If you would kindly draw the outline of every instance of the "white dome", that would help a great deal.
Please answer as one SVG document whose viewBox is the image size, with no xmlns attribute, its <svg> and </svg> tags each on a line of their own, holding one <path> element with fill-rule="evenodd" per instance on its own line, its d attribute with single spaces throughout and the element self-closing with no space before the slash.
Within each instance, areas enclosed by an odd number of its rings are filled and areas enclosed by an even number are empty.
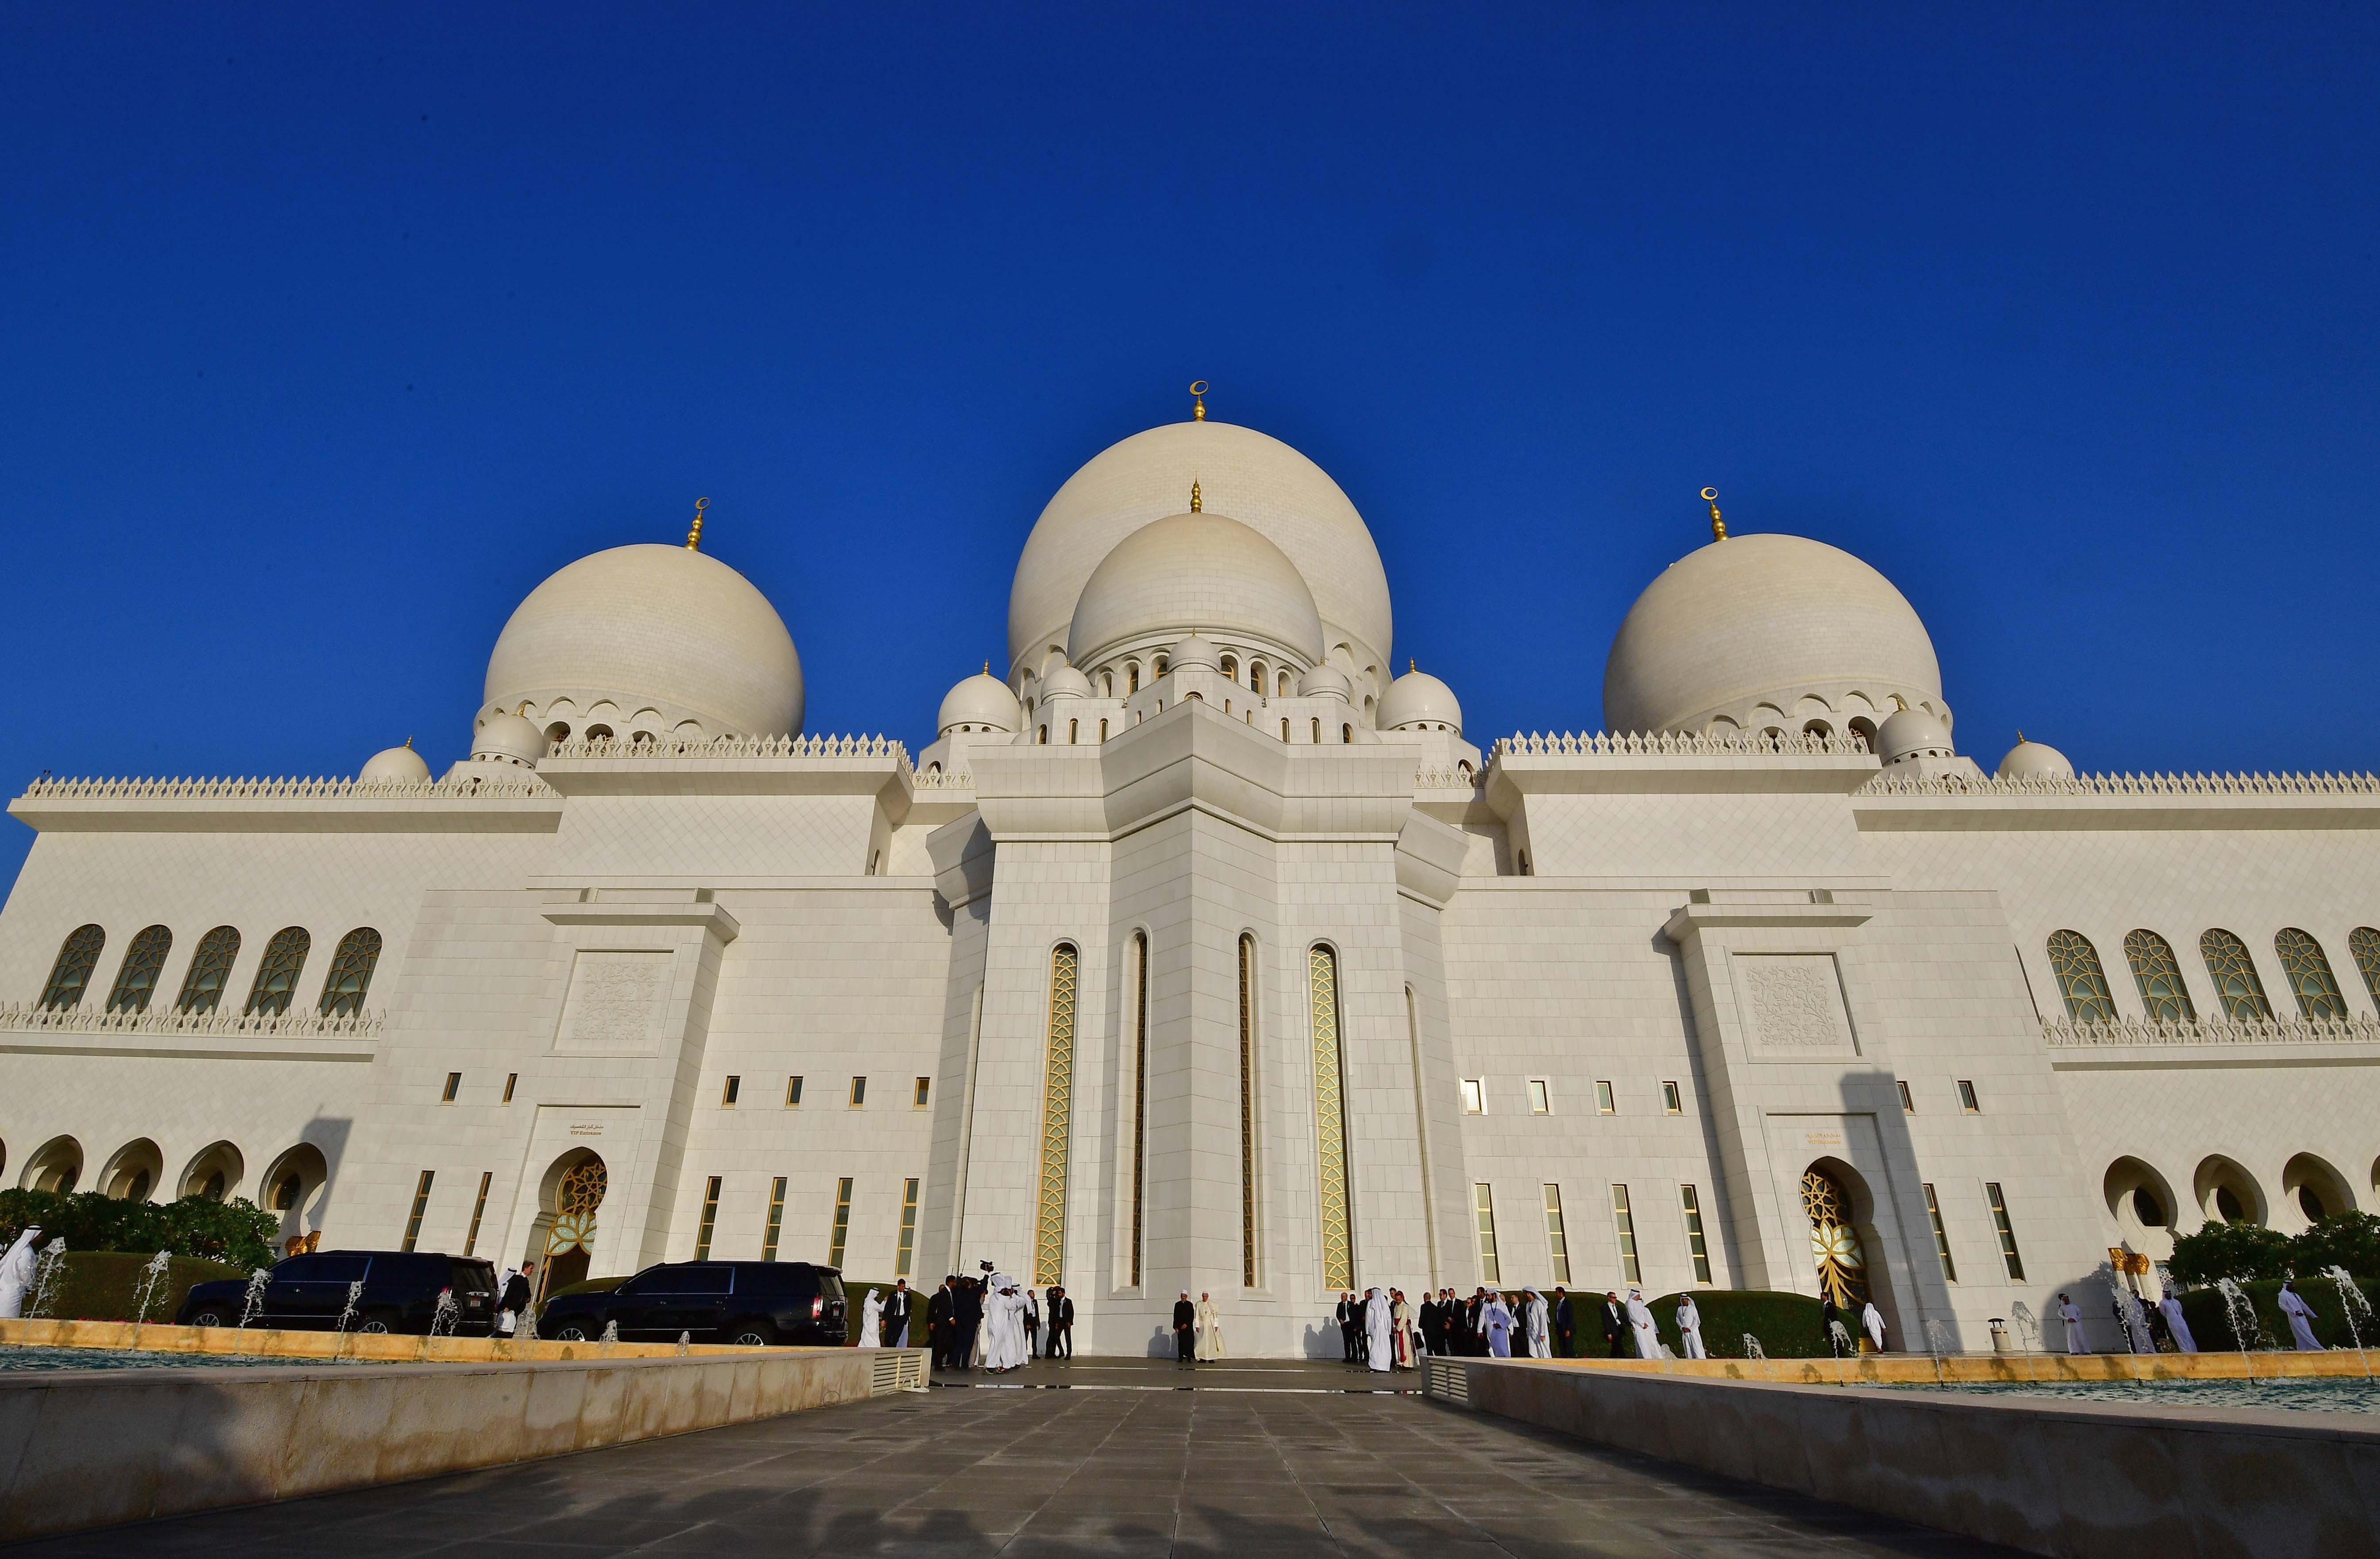
<svg viewBox="0 0 2380 1559">
<path fill-rule="evenodd" d="M 545 734 L 532 722 L 519 714 L 501 712 L 484 716 L 476 725 L 471 754 L 472 761 L 504 761 L 532 768 L 545 756 L 549 747 Z"/>
<path fill-rule="evenodd" d="M 678 733 L 704 737 L 794 735 L 802 729 L 806 695 L 798 654 L 780 616 L 761 592 L 730 566 L 692 549 L 657 544 L 635 544 L 605 550 L 570 564 L 540 584 L 513 614 L 495 645 L 485 678 L 485 706 L 513 709 L 527 701 L 531 714 L 550 725 L 601 722 L 624 739 L 638 715 L 658 737 Z"/>
<path fill-rule="evenodd" d="M 1876 748 L 1882 761 L 1888 766 L 1914 757 L 1949 757 L 1954 755 L 1949 731 L 1943 722 L 1922 709 L 1901 709 L 1887 718 L 1878 729 Z"/>
<path fill-rule="evenodd" d="M 1070 665 L 1061 665 L 1050 672 L 1042 681 L 1039 688 L 1042 699 L 1062 698 L 1090 698 L 1093 690 L 1087 677 L 1080 671 Z"/>
<path fill-rule="evenodd" d="M 1380 698 L 1375 724 L 1383 730 L 1409 726 L 1449 726 L 1459 736 L 1462 728 L 1461 707 L 1451 688 L 1435 676 L 1413 670 L 1396 679 Z"/>
<path fill-rule="evenodd" d="M 1200 630 L 1224 639 L 1254 640 L 1287 651 L 1311 664 L 1322 657 L 1323 630 L 1312 594 L 1291 558 L 1256 530 L 1220 514 L 1182 512 L 1142 527 L 1122 539 L 1092 572 L 1075 606 L 1067 639 L 1067 659 L 1076 664 L 1092 664 L 1135 639 L 1158 634 L 1170 640 Z"/>
<path fill-rule="evenodd" d="M 1879 572 L 1843 550 L 1797 536 L 1754 533 L 1707 544 L 1672 565 L 1641 594 L 1621 627 L 1608 659 L 1604 688 L 1604 725 L 1613 731 L 1701 730 L 1722 719 L 1747 730 L 1776 723 L 1798 729 L 1812 716 L 1839 731 L 1854 716 L 1875 717 L 1893 708 L 1892 694 L 1938 711 L 1947 723 L 1937 660 L 1924 625 L 1904 597 Z"/>
<path fill-rule="evenodd" d="M 2000 761 L 1997 771 L 1998 777 L 2073 777 L 2075 772 L 2071 763 L 2062 752 L 2053 747 L 2023 738 L 2020 732 L 2020 740 Z"/>
<path fill-rule="evenodd" d="M 1175 644 L 1168 653 L 1168 672 L 1192 668 L 1220 672 L 1220 654 L 1214 644 L 1195 632 Z"/>
<path fill-rule="evenodd" d="M 1387 666 L 1392 628 L 1388 584 L 1376 545 L 1355 508 L 1328 474 L 1290 446 L 1254 430 L 1215 421 L 1188 421 L 1157 427 L 1112 445 L 1076 471 L 1045 506 L 1022 551 L 1012 591 L 1009 628 L 1012 668 L 1026 668 L 1050 648 L 1065 642 L 1082 593 L 1095 567 L 1129 533 L 1182 509 L 1196 480 L 1209 508 L 1233 516 L 1281 548 L 1304 578 L 1330 645 L 1348 642 L 1356 666 Z"/>
<path fill-rule="evenodd" d="M 1345 701 L 1352 701 L 1352 680 L 1337 668 L 1325 664 L 1309 670 L 1299 680 L 1296 692 L 1300 698 L 1331 698 Z"/>
<path fill-rule="evenodd" d="M 984 727 L 1012 735 L 1022 726 L 1021 711 L 1017 699 L 1006 685 L 987 672 L 967 677 L 953 687 L 941 702 L 938 716 L 938 733 L 946 736 L 959 726 Z"/>
<path fill-rule="evenodd" d="M 405 746 L 378 752 L 363 765 L 358 776 L 359 781 L 365 783 L 426 783 L 431 777 L 431 772 L 425 761 L 412 749 L 409 738 Z"/>
</svg>

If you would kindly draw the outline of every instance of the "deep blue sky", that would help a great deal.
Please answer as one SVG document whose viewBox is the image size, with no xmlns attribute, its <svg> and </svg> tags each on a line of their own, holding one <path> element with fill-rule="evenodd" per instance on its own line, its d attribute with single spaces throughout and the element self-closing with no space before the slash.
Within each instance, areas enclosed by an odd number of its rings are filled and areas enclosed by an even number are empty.
<svg viewBox="0 0 2380 1559">
<path fill-rule="evenodd" d="M 10 6 L 0 13 L 0 483 L 13 557 L 0 782 L 77 773 L 342 773 L 410 733 L 439 768 L 463 752 L 487 652 L 512 605 L 552 568 L 601 546 L 681 538 L 693 497 L 712 498 L 706 544 L 773 597 L 805 657 L 811 732 L 883 731 L 921 746 L 948 683 L 1002 652 L 1007 583 L 1032 518 L 1070 470 L 1114 438 L 1185 413 L 1184 382 L 1210 378 L 1213 414 L 1285 437 L 1338 477 L 1374 527 L 1395 595 L 1397 644 L 1458 688 L 1473 737 L 1597 725 L 1604 652 L 1636 591 L 1707 532 L 1694 490 L 1717 483 L 1734 529 L 1795 530 L 1858 552 L 1897 581 L 1932 627 L 1962 746 L 1989 767 L 2020 725 L 2093 768 L 2368 768 L 2380 725 L 2373 694 L 2380 30 L 2370 6 L 1780 8 L 1288 6 L 1062 8 Z M 0 871 L 31 836 L 0 834 Z"/>
</svg>

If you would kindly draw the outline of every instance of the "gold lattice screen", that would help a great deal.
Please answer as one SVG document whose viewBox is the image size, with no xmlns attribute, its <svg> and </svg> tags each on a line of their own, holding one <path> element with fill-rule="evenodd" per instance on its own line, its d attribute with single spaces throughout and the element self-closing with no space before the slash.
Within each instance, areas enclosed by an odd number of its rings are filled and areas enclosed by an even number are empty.
<svg viewBox="0 0 2380 1559">
<path fill-rule="evenodd" d="M 1078 952 L 1072 944 L 1062 944 L 1053 951 L 1041 1145 L 1041 1161 L 1035 1258 L 1035 1283 L 1045 1285 L 1062 1283 L 1073 1071 L 1078 975 Z"/>
<path fill-rule="evenodd" d="M 1325 1287 L 1342 1291 L 1353 1287 L 1352 1256 L 1340 1017 L 1334 953 L 1318 944 L 1309 953 L 1310 1003 L 1317 1127 L 1320 1236 Z"/>
</svg>

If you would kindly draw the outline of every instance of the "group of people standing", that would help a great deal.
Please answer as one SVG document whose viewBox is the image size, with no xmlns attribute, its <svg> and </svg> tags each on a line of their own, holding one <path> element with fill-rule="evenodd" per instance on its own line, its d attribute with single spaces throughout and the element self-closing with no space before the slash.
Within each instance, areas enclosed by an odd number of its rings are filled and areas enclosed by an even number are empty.
<svg viewBox="0 0 2380 1559">
<path fill-rule="evenodd" d="M 926 1329 L 935 1369 L 962 1373 L 979 1367 L 996 1373 L 1014 1371 L 1032 1358 L 1071 1358 L 1075 1305 L 1062 1285 L 1050 1285 L 1041 1296 L 986 1262 L 980 1278 L 950 1274 L 927 1302 Z M 888 1318 L 880 1334 L 902 1339 L 891 1346 L 906 1346 L 909 1314 L 905 1283 L 894 1289 L 904 1301 L 897 1333 Z M 877 1346 L 868 1340 L 870 1321 L 863 1319 L 862 1346 Z"/>
</svg>

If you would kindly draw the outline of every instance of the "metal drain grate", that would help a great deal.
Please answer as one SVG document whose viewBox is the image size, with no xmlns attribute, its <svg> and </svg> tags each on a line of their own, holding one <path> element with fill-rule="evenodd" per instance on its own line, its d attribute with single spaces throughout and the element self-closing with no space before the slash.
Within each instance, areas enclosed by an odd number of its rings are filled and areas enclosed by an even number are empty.
<svg viewBox="0 0 2380 1559">
<path fill-rule="evenodd" d="M 1467 1407 L 1469 1401 L 1467 1368 L 1459 1360 L 1431 1358 L 1427 1362 L 1426 1387 L 1428 1395 Z"/>
</svg>

